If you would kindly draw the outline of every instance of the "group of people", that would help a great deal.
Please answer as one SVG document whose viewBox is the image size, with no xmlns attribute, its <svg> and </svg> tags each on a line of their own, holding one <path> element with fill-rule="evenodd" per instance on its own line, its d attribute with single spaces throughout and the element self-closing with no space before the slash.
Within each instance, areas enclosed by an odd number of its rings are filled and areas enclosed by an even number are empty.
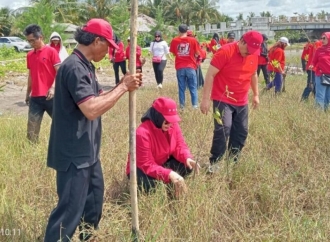
<svg viewBox="0 0 330 242">
<path fill-rule="evenodd" d="M 112 108 L 124 93 L 137 90 L 142 84 L 142 72 L 131 74 L 126 73 L 112 90 L 104 92 L 98 81 L 92 61 L 99 63 L 110 51 L 114 65 L 119 60 L 124 61 L 124 53 L 119 53 L 123 45 L 114 35 L 111 25 L 103 19 L 91 19 L 84 26 L 77 29 L 74 36 L 78 44 L 71 55 L 62 60 L 57 49 L 43 43 L 42 29 L 37 25 L 28 25 L 24 31 L 27 40 L 34 49 L 27 56 L 27 65 L 29 70 L 27 96 L 29 107 L 29 126 L 47 110 L 52 118 L 48 150 L 47 165 L 56 170 L 56 179 L 58 202 L 48 220 L 44 242 L 70 241 L 77 227 L 81 230 L 97 229 L 102 215 L 104 182 L 100 158 L 100 151 L 102 131 L 101 116 Z M 254 30 L 246 32 L 238 41 L 224 44 L 214 53 L 206 74 L 200 107 L 201 114 L 208 114 L 212 103 L 212 112 L 219 116 L 215 120 L 211 150 L 209 173 L 215 173 L 219 168 L 219 163 L 223 158 L 227 150 L 232 161 L 237 163 L 248 134 L 248 92 L 251 87 L 253 94 L 253 109 L 259 105 L 259 96 L 257 71 L 259 63 L 258 56 L 262 53 L 265 36 Z M 141 119 L 141 123 L 136 130 L 137 183 L 140 190 L 150 192 L 156 187 L 157 181 L 174 185 L 175 195 L 179 196 L 186 191 L 185 179 L 194 169 L 197 174 L 200 168 L 189 149 L 179 125 L 180 119 L 176 102 L 168 97 L 156 98 Z M 201 55 L 201 48 L 194 36 L 189 36 L 187 25 L 181 24 L 178 30 L 178 36 L 172 40 L 169 49 L 163 41 L 160 31 L 155 32 L 155 41 L 151 42 L 150 51 L 154 57 L 162 57 L 153 66 L 158 86 L 163 79 L 163 75 L 156 71 L 162 70 L 166 64 L 166 55 L 170 52 L 174 54 L 179 90 L 179 104 L 181 108 L 185 105 L 184 93 L 187 83 L 191 94 L 192 106 L 198 107 L 196 72 L 198 59 Z M 323 47 L 316 51 L 312 65 L 316 68 L 316 75 L 329 73 L 323 68 L 330 63 L 329 32 L 322 35 Z M 93 240 L 93 232 L 86 232 L 79 235 L 81 241 Z M 276 47 L 282 49 L 289 44 L 287 38 L 281 38 Z M 272 55 L 279 56 L 278 50 L 271 50 L 267 58 L 272 59 Z M 126 169 L 126 174 L 130 180 L 130 166 L 128 158 Z M 32 138 L 28 127 L 28 138 L 37 141 L 36 129 Z M 276 68 L 283 73 L 281 62 Z M 59 36 L 55 34 L 51 39 L 58 40 Z"/>
<path fill-rule="evenodd" d="M 327 110 L 330 102 L 330 82 L 325 80 L 330 73 L 330 32 L 326 32 L 322 34 L 321 39 L 314 39 L 310 41 L 304 46 L 301 57 L 302 66 L 303 70 L 307 73 L 307 84 L 303 92 L 301 99 L 303 101 L 308 99 L 310 93 L 313 93 L 315 97 L 315 105 L 323 110 Z"/>
</svg>

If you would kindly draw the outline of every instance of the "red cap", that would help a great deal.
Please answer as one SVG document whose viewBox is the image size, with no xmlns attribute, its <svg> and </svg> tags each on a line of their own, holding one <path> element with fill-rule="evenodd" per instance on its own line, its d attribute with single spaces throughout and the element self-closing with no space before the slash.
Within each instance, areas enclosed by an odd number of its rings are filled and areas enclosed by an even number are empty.
<svg viewBox="0 0 330 242">
<path fill-rule="evenodd" d="M 187 30 L 187 36 L 193 36 L 193 31 L 191 30 Z"/>
<path fill-rule="evenodd" d="M 260 55 L 260 50 L 261 44 L 263 41 L 263 39 L 262 34 L 257 31 L 252 31 L 254 30 L 246 32 L 243 36 L 242 35 L 244 41 L 247 43 L 247 47 L 249 52 L 249 54 L 254 55 Z"/>
<path fill-rule="evenodd" d="M 113 30 L 110 24 L 106 21 L 102 19 L 96 18 L 92 18 L 94 19 L 90 19 L 83 27 L 82 30 L 87 32 L 95 34 L 104 38 L 109 42 L 112 47 L 117 49 L 119 48 L 115 42 L 114 39 L 114 35 Z"/>
<path fill-rule="evenodd" d="M 175 123 L 181 121 L 181 120 L 177 113 L 177 106 L 175 101 L 169 98 L 165 97 L 159 97 L 153 102 L 152 107 L 154 108 L 160 113 L 164 116 L 165 120 L 171 123 Z"/>
</svg>

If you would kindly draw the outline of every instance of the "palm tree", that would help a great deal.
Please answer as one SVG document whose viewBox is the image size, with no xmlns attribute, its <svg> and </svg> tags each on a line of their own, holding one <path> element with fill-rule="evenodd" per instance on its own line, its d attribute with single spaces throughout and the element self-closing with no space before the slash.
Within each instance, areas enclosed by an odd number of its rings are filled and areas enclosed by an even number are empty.
<svg viewBox="0 0 330 242">
<path fill-rule="evenodd" d="M 184 16 L 186 12 L 189 12 L 189 5 L 191 5 L 191 2 L 186 0 L 164 0 L 162 3 L 162 4 L 164 11 L 164 18 L 168 20 L 170 24 L 176 24 L 177 22 L 182 23 L 184 22 Z M 188 5 L 187 3 L 188 1 Z"/>
<path fill-rule="evenodd" d="M 280 22 L 284 22 L 287 21 L 287 16 L 285 15 L 279 15 L 278 18 Z"/>
<path fill-rule="evenodd" d="M 217 9 L 216 11 L 217 1 L 215 0 L 196 0 L 193 4 L 193 6 L 191 14 L 192 17 L 196 17 L 195 22 L 195 24 L 204 24 L 208 22 L 211 23 L 215 23 L 220 21 L 221 16 Z"/>
<path fill-rule="evenodd" d="M 162 1 L 160 0 L 147 0 L 142 2 L 139 6 L 139 13 L 142 13 L 153 18 L 157 17 L 156 16 L 156 12 L 157 10 L 161 5 Z"/>
<path fill-rule="evenodd" d="M 243 13 L 239 13 L 238 17 L 237 15 L 237 20 L 243 20 Z"/>
<path fill-rule="evenodd" d="M 317 13 L 317 17 L 322 20 L 326 19 L 324 18 L 329 14 L 323 10 L 321 12 Z"/>
<path fill-rule="evenodd" d="M 0 36 L 8 36 L 10 34 L 11 30 L 11 28 L 13 21 L 11 14 L 11 10 L 8 8 L 0 8 Z"/>
</svg>

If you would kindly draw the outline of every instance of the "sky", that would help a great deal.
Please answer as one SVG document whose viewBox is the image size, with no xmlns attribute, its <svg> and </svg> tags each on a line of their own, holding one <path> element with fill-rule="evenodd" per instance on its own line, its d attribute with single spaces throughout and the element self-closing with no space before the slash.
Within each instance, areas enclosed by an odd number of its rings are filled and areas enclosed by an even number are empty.
<svg viewBox="0 0 330 242">
<path fill-rule="evenodd" d="M 315 14 L 323 10 L 326 12 L 330 12 L 330 1 L 326 0 L 221 0 L 219 5 L 220 7 L 220 12 L 236 19 L 239 13 L 243 13 L 244 20 L 248 16 L 250 12 L 254 12 L 256 16 L 260 16 L 260 12 L 264 11 L 268 11 L 272 14 L 276 16 L 283 15 L 290 16 L 294 16 L 294 12 L 307 14 L 311 12 Z M 11 9 L 15 9 L 19 7 L 28 6 L 29 0 L 0 0 L 0 7 L 10 7 Z"/>
</svg>

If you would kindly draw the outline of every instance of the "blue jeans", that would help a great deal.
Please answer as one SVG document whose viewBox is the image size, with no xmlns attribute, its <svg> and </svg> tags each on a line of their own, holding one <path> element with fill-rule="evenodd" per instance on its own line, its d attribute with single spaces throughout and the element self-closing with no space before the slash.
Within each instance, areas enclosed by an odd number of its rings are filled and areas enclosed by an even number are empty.
<svg viewBox="0 0 330 242">
<path fill-rule="evenodd" d="M 304 90 L 302 96 L 301 100 L 307 100 L 309 96 L 310 92 L 313 92 L 314 96 L 315 94 L 315 72 L 310 70 L 307 70 L 307 85 Z"/>
<path fill-rule="evenodd" d="M 192 105 L 194 106 L 198 106 L 198 100 L 197 83 L 196 70 L 195 70 L 191 68 L 184 68 L 177 70 L 177 76 L 179 91 L 179 96 L 180 108 L 184 108 L 185 106 L 185 98 L 186 82 L 187 84 L 190 92 Z"/>
<path fill-rule="evenodd" d="M 326 86 L 321 84 L 321 77 L 319 76 L 315 76 L 315 87 L 316 91 L 315 98 L 315 102 L 316 106 L 322 109 L 322 110 L 326 110 L 328 108 L 330 100 L 330 86 Z"/>
<path fill-rule="evenodd" d="M 282 76 L 282 74 L 278 72 L 275 72 L 275 76 L 272 82 L 271 82 L 267 85 L 267 89 L 271 89 L 274 85 L 275 87 L 275 93 L 281 92 L 283 79 Z"/>
</svg>

